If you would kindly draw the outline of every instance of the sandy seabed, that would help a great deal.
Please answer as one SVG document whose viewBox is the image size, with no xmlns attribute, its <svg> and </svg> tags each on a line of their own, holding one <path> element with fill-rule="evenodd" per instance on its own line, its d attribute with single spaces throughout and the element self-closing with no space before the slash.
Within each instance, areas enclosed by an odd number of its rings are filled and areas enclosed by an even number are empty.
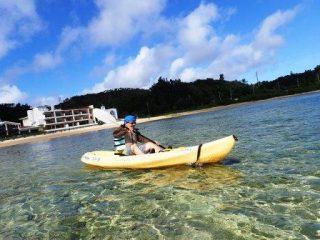
<svg viewBox="0 0 320 240">
<path fill-rule="evenodd" d="M 6 147 L 21 144 L 25 144 L 34 142 L 43 141 L 49 140 L 62 137 L 84 134 L 90 132 L 98 131 L 106 129 L 115 128 L 119 126 L 123 122 L 119 122 L 115 123 L 91 126 L 61 131 L 56 132 L 24 137 L 19 137 L 15 139 L 5 140 L 0 142 L 0 147 Z M 316 92 L 320 92 L 320 90 L 316 91 L 298 94 L 277 97 L 264 100 L 260 100 L 251 102 L 245 102 L 232 104 L 224 106 L 220 106 L 191 111 L 187 111 L 183 112 L 164 115 L 156 116 L 158 117 L 142 118 L 138 118 L 137 123 L 142 123 L 160 120 L 179 117 L 189 115 L 196 114 L 204 112 L 209 112 L 224 109 L 237 107 L 241 105 L 247 105 L 262 101 L 268 101 L 281 98 L 285 98 L 294 96 L 307 94 Z"/>
</svg>

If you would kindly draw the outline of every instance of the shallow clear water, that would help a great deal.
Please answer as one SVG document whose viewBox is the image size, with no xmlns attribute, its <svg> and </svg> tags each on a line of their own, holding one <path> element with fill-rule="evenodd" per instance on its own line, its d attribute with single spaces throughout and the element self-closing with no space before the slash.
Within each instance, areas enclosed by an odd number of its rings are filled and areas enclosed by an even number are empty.
<svg viewBox="0 0 320 240">
<path fill-rule="evenodd" d="M 139 125 L 141 131 L 146 135 L 168 145 L 179 146 L 195 145 L 233 134 L 237 135 L 239 139 L 235 148 L 228 158 L 221 165 L 206 165 L 200 168 L 184 167 L 150 170 L 131 170 L 105 171 L 88 167 L 80 163 L 80 157 L 88 151 L 112 148 L 112 129 L 78 136 L 74 136 L 36 143 L 21 145 L 0 149 L 0 239 L 7 239 L 201 239 L 320 239 L 320 93 L 313 93 L 300 96 L 254 103 L 211 112 L 143 124 Z"/>
</svg>

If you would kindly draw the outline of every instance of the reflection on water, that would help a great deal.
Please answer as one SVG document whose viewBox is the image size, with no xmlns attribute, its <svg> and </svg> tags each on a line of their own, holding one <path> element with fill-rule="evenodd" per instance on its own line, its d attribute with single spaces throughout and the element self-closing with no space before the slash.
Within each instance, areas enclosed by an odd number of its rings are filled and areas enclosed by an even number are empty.
<svg viewBox="0 0 320 240">
<path fill-rule="evenodd" d="M 310 94 L 302 96 L 256 103 L 223 110 L 144 124 L 139 125 L 141 131 L 152 138 L 158 139 L 161 143 L 176 146 L 202 143 L 234 133 L 239 137 L 239 141 L 230 156 L 221 165 L 206 165 L 195 168 L 187 166 L 148 170 L 125 170 L 107 171 L 83 165 L 80 161 L 82 154 L 88 151 L 111 148 L 112 144 L 111 129 L 79 136 L 74 136 L 43 142 L 4 148 L 0 150 L 0 239 L 210 239 L 318 239 L 320 235 L 319 213 L 320 185 L 320 136 L 319 132 L 320 120 L 320 94 Z"/>
<path fill-rule="evenodd" d="M 130 176 L 130 171 L 135 171 L 134 177 L 128 178 L 123 179 L 125 185 L 133 187 L 138 184 L 143 184 L 148 183 L 148 187 L 143 190 L 145 191 L 150 192 L 160 187 L 165 187 L 169 185 L 173 187 L 184 189 L 206 191 L 208 187 L 213 188 L 228 185 L 234 184 L 240 179 L 242 175 L 239 171 L 220 165 L 209 164 L 200 167 L 180 166 L 173 167 L 169 168 L 155 169 L 149 170 L 125 170 Z M 84 170 L 88 172 L 93 171 L 102 171 L 105 169 L 98 167 L 88 165 L 84 166 Z M 120 171 L 122 176 L 123 172 Z M 119 171 L 118 169 L 113 171 Z"/>
<path fill-rule="evenodd" d="M 171 168 L 164 170 L 157 170 L 149 171 L 143 174 L 138 176 L 138 178 L 130 179 L 126 180 L 126 184 L 133 187 L 135 185 L 148 183 L 148 187 L 147 187 L 142 191 L 146 192 L 152 192 L 159 188 L 168 186 L 173 187 L 179 189 L 192 190 L 205 191 L 209 191 L 215 188 L 228 185 L 235 184 L 238 179 L 242 175 L 237 171 L 223 166 L 219 166 L 213 167 L 208 165 L 201 168 L 193 168 L 186 166 Z"/>
</svg>

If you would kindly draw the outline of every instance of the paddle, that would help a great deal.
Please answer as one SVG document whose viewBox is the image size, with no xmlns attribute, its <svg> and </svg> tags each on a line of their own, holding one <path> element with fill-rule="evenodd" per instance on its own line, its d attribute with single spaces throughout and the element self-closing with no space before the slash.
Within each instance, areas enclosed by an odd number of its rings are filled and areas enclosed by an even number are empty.
<svg viewBox="0 0 320 240">
<path fill-rule="evenodd" d="M 143 135 L 138 131 L 136 131 L 134 132 L 140 135 L 140 136 L 157 145 L 164 149 L 172 149 L 172 147 L 171 146 L 165 147 L 159 144 L 159 145 L 154 141 L 151 139 Z"/>
</svg>

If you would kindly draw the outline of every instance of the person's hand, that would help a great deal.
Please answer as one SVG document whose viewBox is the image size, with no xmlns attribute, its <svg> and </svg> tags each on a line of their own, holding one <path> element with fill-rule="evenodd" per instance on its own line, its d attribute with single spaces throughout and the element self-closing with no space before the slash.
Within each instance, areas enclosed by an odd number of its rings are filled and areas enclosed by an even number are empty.
<svg viewBox="0 0 320 240">
<path fill-rule="evenodd" d="M 126 124 L 125 127 L 127 130 L 127 131 L 132 133 L 133 131 L 134 133 L 134 129 L 132 125 L 130 124 Z"/>
</svg>

